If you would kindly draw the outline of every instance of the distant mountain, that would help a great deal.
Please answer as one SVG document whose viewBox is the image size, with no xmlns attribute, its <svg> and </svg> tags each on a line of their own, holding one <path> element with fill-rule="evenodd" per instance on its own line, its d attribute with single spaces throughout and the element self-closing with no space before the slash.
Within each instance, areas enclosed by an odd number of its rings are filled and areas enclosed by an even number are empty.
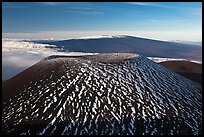
<svg viewBox="0 0 204 137">
<path fill-rule="evenodd" d="M 41 135 L 128 135 L 202 135 L 202 87 L 198 84 L 166 69 L 160 65 L 142 56 L 134 54 L 123 53 L 115 54 L 101 54 L 90 56 L 77 56 L 73 57 L 63 56 L 51 56 L 41 61 L 19 74 L 9 80 L 3 82 L 2 103 L 2 134 Z"/>
<path fill-rule="evenodd" d="M 202 61 L 202 46 L 198 46 L 187 44 L 171 42 L 148 39 L 130 36 L 123 35 L 119 36 L 109 36 L 93 37 L 89 37 L 78 39 L 73 39 L 57 41 L 34 41 L 37 43 L 56 45 L 56 47 L 52 47 L 58 49 L 58 51 L 80 52 L 89 52 L 105 53 L 122 52 L 137 53 L 144 56 L 157 57 L 181 58 L 192 60 Z"/>
</svg>

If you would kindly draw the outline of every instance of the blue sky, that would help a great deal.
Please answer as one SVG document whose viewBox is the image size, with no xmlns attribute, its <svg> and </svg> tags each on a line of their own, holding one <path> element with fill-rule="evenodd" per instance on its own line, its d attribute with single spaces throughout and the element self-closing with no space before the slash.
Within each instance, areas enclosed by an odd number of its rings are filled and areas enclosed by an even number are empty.
<svg viewBox="0 0 204 137">
<path fill-rule="evenodd" d="M 60 3 L 52 2 L 2 2 L 2 27 L 4 36 L 13 36 L 18 34 L 22 37 L 34 37 L 36 36 L 31 34 L 44 34 L 50 37 L 55 37 L 59 38 L 66 34 L 69 38 L 72 33 L 75 37 L 79 36 L 92 35 L 98 34 L 100 35 L 111 34 L 129 34 L 138 36 L 156 38 L 154 39 L 174 40 L 201 41 L 202 37 L 202 2 L 137 2 L 62 2 Z"/>
</svg>

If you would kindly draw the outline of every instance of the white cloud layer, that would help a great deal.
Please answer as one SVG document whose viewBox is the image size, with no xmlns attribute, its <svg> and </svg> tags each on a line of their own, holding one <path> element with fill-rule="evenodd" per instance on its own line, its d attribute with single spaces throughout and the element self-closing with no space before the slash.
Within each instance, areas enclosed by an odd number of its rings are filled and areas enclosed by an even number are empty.
<svg viewBox="0 0 204 137">
<path fill-rule="evenodd" d="M 180 58 L 168 58 L 154 57 L 146 57 L 149 59 L 157 63 L 168 61 L 188 61 L 200 64 L 202 64 L 202 62 L 193 60 L 188 60 Z"/>
<path fill-rule="evenodd" d="M 25 42 L 17 40 L 13 40 L 3 39 L 2 42 L 2 75 L 2 79 L 5 80 L 10 78 L 21 72 L 31 66 L 48 56 L 55 55 L 65 55 L 74 56 L 83 55 L 87 55 L 98 54 L 96 53 L 89 53 L 71 52 L 58 52 L 57 50 L 53 49 L 46 48 L 46 46 L 51 47 L 55 46 L 53 45 L 41 44 L 37 44 L 30 42 Z"/>
<path fill-rule="evenodd" d="M 64 4 L 64 2 L 39 2 L 46 5 L 55 6 Z"/>
</svg>

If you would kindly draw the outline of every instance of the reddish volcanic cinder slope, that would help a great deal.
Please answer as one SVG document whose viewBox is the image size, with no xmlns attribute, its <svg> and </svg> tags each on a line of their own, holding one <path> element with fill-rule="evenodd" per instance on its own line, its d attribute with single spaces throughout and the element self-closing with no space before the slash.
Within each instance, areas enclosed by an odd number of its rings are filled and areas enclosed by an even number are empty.
<svg viewBox="0 0 204 137">
<path fill-rule="evenodd" d="M 73 57 L 61 56 L 51 56 L 41 61 L 4 83 L 3 88 L 2 130 L 3 134 L 50 135 L 147 135 L 166 135 L 170 134 L 177 135 L 195 135 L 202 134 L 202 87 L 198 84 L 177 74 L 172 72 L 144 57 L 136 54 L 120 53 L 114 53 L 112 54 L 102 54 L 90 56 Z"/>
<path fill-rule="evenodd" d="M 28 83 L 31 81 L 38 81 L 41 79 L 46 79 L 46 77 L 49 77 L 52 71 L 57 71 L 59 68 L 63 63 L 64 62 L 56 62 L 54 63 L 51 61 L 44 60 L 44 61 L 39 62 L 34 65 L 31 67 L 22 72 L 10 79 L 3 82 L 3 88 L 2 86 L 3 92 L 2 94 L 3 98 L 7 98 L 10 94 L 18 94 L 14 92 L 17 92 L 21 90 L 27 86 L 33 86 L 33 83 Z"/>
<path fill-rule="evenodd" d="M 183 76 L 187 78 L 189 78 L 189 79 L 201 84 L 202 86 L 202 64 L 200 64 L 188 61 L 164 61 L 166 62 L 161 62 L 160 64 L 165 67 L 172 71 L 182 75 Z"/>
<path fill-rule="evenodd" d="M 202 64 L 200 64 L 188 61 L 164 61 L 166 62 L 161 62 L 160 64 L 166 67 L 175 72 L 179 72 L 194 73 L 200 73 L 198 74 L 202 73 Z"/>
</svg>

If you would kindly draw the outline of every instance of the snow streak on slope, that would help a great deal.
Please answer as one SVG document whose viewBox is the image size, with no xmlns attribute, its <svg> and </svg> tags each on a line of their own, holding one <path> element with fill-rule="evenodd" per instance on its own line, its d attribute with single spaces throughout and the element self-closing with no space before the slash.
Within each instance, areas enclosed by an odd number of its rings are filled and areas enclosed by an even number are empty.
<svg viewBox="0 0 204 137">
<path fill-rule="evenodd" d="M 7 100 L 3 101 L 2 126 L 3 133 L 12 134 L 35 134 L 42 135 L 47 134 L 78 135 L 90 134 L 95 135 L 113 134 L 138 135 L 136 134 L 144 135 L 149 134 L 153 135 L 158 134 L 201 134 L 202 124 L 202 110 L 201 96 L 202 88 L 195 83 L 176 74 L 171 72 L 159 65 L 141 56 L 121 62 L 100 62 L 87 59 L 73 58 L 51 58 L 35 64 L 40 66 L 44 64 L 43 68 L 39 73 L 40 76 L 49 71 L 49 75 L 40 77 L 34 81 L 30 79 L 29 84 L 25 85 L 21 92 L 11 95 Z M 48 68 L 55 66 L 57 67 L 51 70 Z"/>
</svg>

